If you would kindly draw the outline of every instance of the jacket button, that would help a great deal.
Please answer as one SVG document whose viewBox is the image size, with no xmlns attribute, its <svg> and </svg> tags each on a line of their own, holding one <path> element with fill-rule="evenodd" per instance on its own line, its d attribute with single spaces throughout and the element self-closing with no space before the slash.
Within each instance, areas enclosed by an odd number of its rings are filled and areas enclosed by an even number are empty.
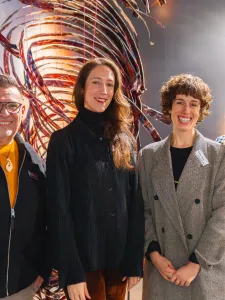
<svg viewBox="0 0 225 300">
<path fill-rule="evenodd" d="M 109 191 L 112 191 L 112 188 L 109 188 Z"/>
<path fill-rule="evenodd" d="M 191 234 L 187 234 L 187 238 L 190 239 L 194 238 L 193 237 Z"/>
<path fill-rule="evenodd" d="M 115 213 L 111 213 L 110 216 L 114 217 L 115 215 Z"/>
<path fill-rule="evenodd" d="M 166 232 L 165 231 L 164 227 L 163 229 L 162 227 L 162 233 Z"/>
<path fill-rule="evenodd" d="M 198 204 L 200 203 L 200 200 L 199 199 L 195 199 L 195 203 Z"/>
<path fill-rule="evenodd" d="M 154 195 L 154 200 L 158 200 L 158 198 L 159 200 L 158 195 Z"/>
<path fill-rule="evenodd" d="M 101 137 L 98 139 L 101 141 L 104 139 Z"/>
</svg>

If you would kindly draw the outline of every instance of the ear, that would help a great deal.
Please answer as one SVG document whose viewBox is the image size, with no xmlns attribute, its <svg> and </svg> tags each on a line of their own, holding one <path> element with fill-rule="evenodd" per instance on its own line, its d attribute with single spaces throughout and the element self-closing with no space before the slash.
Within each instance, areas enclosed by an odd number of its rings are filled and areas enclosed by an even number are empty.
<svg viewBox="0 0 225 300">
<path fill-rule="evenodd" d="M 21 112 L 22 110 L 22 115 L 24 115 L 25 109 L 25 104 L 24 106 L 23 104 L 22 108 Z"/>
</svg>

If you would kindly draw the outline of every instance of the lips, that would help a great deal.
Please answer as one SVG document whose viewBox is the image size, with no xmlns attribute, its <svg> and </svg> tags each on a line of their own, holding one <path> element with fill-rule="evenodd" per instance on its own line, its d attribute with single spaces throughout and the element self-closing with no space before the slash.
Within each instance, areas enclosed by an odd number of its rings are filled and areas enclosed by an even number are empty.
<svg viewBox="0 0 225 300">
<path fill-rule="evenodd" d="M 191 118 L 183 117 L 180 116 L 178 117 L 180 122 L 185 124 L 191 121 Z"/>
<path fill-rule="evenodd" d="M 0 127 L 1 125 L 4 126 L 9 125 L 13 122 L 11 121 L 7 121 L 9 122 L 4 121 L 0 121 Z"/>
<path fill-rule="evenodd" d="M 96 98 L 95 96 L 95 100 L 101 103 L 104 103 L 108 100 L 105 98 L 100 98 L 102 97 Z"/>
</svg>

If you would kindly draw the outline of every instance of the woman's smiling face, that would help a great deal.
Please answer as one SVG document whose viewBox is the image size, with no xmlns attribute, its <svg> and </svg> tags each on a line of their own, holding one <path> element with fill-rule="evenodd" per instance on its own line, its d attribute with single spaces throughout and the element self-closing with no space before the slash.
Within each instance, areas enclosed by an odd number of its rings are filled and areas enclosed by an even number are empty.
<svg viewBox="0 0 225 300">
<path fill-rule="evenodd" d="M 201 103 L 199 99 L 195 99 L 195 98 L 189 95 L 187 96 L 182 94 L 178 94 L 175 98 L 172 105 L 172 109 L 169 111 L 171 115 L 171 119 L 173 124 L 173 130 L 176 131 L 193 131 L 199 119 L 200 115 Z"/>
<path fill-rule="evenodd" d="M 111 102 L 114 95 L 115 76 L 113 72 L 110 68 L 106 66 L 101 65 L 96 67 L 92 70 L 87 78 L 85 85 L 84 94 L 84 107 L 89 110 L 95 112 L 104 112 L 108 107 Z"/>
</svg>

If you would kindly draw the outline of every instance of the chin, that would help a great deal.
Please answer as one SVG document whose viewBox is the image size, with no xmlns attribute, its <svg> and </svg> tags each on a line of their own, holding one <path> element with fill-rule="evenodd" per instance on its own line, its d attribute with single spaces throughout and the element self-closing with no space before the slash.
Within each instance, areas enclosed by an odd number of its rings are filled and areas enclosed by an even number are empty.
<svg viewBox="0 0 225 300">
<path fill-rule="evenodd" d="M 12 135 L 12 131 L 8 129 L 9 130 L 3 130 L 5 131 L 1 130 L 0 131 L 0 138 L 7 138 L 11 136 Z"/>
<path fill-rule="evenodd" d="M 0 137 L 2 138 L 6 137 L 4 138 L 14 137 L 19 129 L 19 126 L 18 128 L 12 127 L 11 128 L 9 127 L 7 128 L 0 128 Z"/>
<path fill-rule="evenodd" d="M 108 109 L 104 107 L 105 108 L 100 108 L 96 109 L 96 112 L 102 113 L 106 111 L 104 110 Z"/>
<path fill-rule="evenodd" d="M 185 127 L 181 127 L 177 129 L 180 131 L 187 132 L 192 132 L 194 128 L 190 127 L 192 128 L 188 127 L 189 128 Z"/>
</svg>

